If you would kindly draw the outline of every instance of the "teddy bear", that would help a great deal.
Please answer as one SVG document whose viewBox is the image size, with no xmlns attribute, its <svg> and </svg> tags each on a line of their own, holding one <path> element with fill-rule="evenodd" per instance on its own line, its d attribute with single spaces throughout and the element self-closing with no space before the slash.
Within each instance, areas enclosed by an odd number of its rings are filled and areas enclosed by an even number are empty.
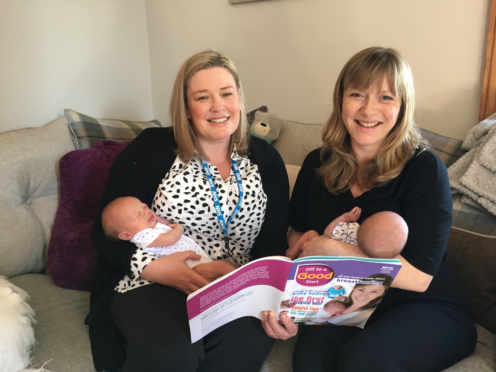
<svg viewBox="0 0 496 372">
<path fill-rule="evenodd" d="M 281 118 L 276 115 L 267 112 L 257 111 L 255 113 L 253 122 L 250 128 L 250 133 L 254 136 L 258 137 L 265 140 L 270 144 L 278 138 L 281 129 L 285 123 L 285 119 Z"/>
</svg>

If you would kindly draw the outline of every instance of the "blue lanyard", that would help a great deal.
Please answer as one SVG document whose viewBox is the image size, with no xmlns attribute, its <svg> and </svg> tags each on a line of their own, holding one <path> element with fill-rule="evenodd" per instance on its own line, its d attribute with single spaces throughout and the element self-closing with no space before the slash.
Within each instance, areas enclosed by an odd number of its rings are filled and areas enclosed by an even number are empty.
<svg viewBox="0 0 496 372">
<path fill-rule="evenodd" d="M 217 189 L 214 182 L 207 163 L 203 158 L 202 160 L 203 166 L 208 179 L 209 184 L 211 191 L 217 216 L 222 230 L 224 235 L 225 246 L 229 254 L 234 258 L 233 250 L 230 248 L 228 234 L 228 227 L 235 216 L 240 210 L 244 193 L 243 192 L 242 180 L 239 169 L 237 161 L 231 158 L 232 165 L 235 175 L 238 186 L 239 192 L 239 200 L 237 205 L 233 213 L 229 219 L 227 225 L 224 218 L 219 200 L 218 195 Z"/>
</svg>

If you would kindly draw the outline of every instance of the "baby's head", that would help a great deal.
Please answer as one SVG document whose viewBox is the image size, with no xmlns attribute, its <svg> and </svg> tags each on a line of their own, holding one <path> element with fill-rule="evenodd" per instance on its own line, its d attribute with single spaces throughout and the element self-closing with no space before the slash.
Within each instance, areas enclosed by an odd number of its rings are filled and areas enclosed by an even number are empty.
<svg viewBox="0 0 496 372">
<path fill-rule="evenodd" d="M 357 239 L 358 245 L 363 252 L 369 256 L 375 258 L 392 258 L 398 255 L 402 250 L 408 238 L 408 227 L 403 218 L 396 213 L 388 211 L 384 211 L 376 213 L 369 217 L 361 224 L 357 234 Z"/>
<path fill-rule="evenodd" d="M 156 227 L 156 215 L 143 203 L 135 197 L 120 197 L 109 203 L 104 209 L 102 213 L 102 226 L 107 236 L 124 240 L 131 240 L 134 235 L 140 231 L 150 228 Z"/>
<path fill-rule="evenodd" d="M 346 309 L 346 306 L 343 302 L 339 301 L 328 301 L 324 306 L 324 311 L 331 315 L 335 315 L 340 314 Z"/>
<path fill-rule="evenodd" d="M 337 290 L 341 289 L 344 287 L 340 285 L 334 285 L 334 287 L 333 288 Z"/>
</svg>

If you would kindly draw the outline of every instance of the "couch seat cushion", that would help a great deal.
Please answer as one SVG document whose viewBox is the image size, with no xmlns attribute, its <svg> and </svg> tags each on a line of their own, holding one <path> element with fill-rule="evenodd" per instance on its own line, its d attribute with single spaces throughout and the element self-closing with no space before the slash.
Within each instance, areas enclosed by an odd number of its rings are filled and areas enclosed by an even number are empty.
<svg viewBox="0 0 496 372">
<path fill-rule="evenodd" d="M 54 285 L 50 277 L 42 274 L 28 274 L 11 278 L 11 282 L 27 292 L 31 298 L 27 301 L 35 312 L 36 323 L 34 329 L 37 343 L 34 349 L 32 365 L 39 368 L 46 362 L 45 369 L 54 372 L 94 372 L 87 326 L 84 325 L 84 320 L 89 310 L 89 292 L 62 289 Z"/>
</svg>

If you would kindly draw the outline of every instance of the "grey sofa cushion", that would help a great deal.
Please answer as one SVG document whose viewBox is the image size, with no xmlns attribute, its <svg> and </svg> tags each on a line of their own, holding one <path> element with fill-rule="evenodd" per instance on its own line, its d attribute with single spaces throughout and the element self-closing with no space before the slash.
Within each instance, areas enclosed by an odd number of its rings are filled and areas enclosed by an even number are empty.
<svg viewBox="0 0 496 372">
<path fill-rule="evenodd" d="M 41 272 L 46 264 L 44 252 L 46 248 L 55 213 L 58 205 L 58 170 L 57 163 L 61 156 L 74 149 L 67 123 L 63 117 L 42 127 L 17 130 L 0 134 L 0 212 L 0 230 L 3 234 L 1 244 L 9 249 L 0 249 L 0 274 L 9 277 L 31 272 Z"/>
<path fill-rule="evenodd" d="M 30 296 L 28 302 L 35 311 L 36 324 L 34 325 L 36 344 L 33 354 L 33 360 L 32 365 L 39 368 L 48 361 L 45 368 L 52 372 L 94 372 L 87 326 L 84 325 L 84 320 L 89 310 L 89 292 L 63 289 L 55 286 L 48 275 L 38 274 L 27 274 L 10 279 L 12 283 L 26 291 Z"/>
<path fill-rule="evenodd" d="M 301 166 L 307 154 L 311 151 L 321 146 L 322 144 L 320 132 L 322 131 L 323 125 L 319 124 L 306 124 L 290 121 L 286 121 L 286 123 L 281 130 L 278 139 L 273 142 L 273 146 L 277 149 L 283 159 L 285 164 L 296 165 Z"/>
</svg>

